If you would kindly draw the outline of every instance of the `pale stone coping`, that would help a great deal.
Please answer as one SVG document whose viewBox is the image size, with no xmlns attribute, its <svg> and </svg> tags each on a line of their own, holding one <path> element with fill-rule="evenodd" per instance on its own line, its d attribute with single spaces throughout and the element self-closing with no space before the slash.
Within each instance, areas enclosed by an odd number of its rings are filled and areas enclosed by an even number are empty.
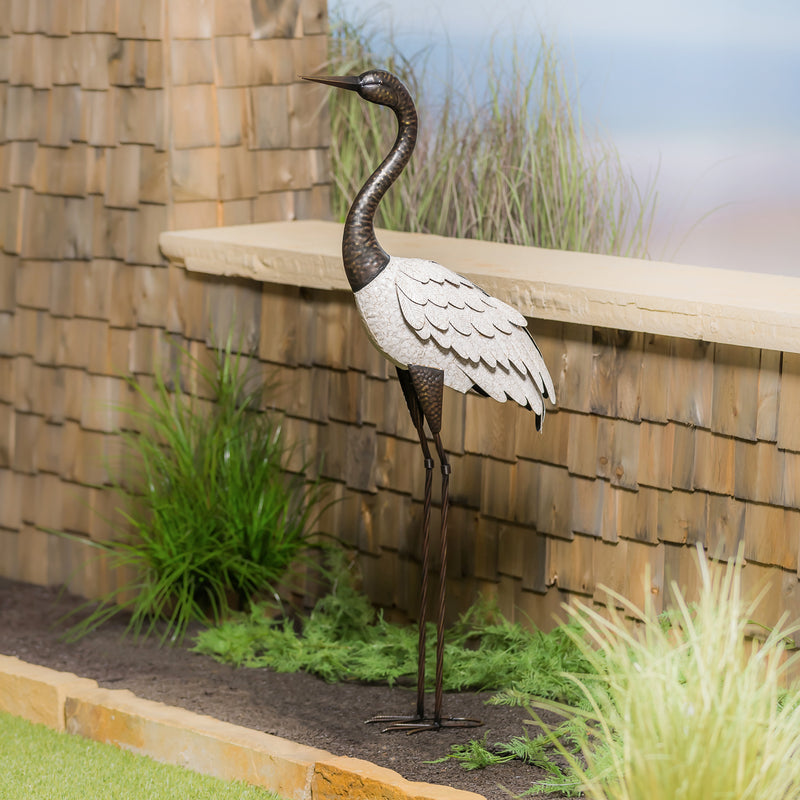
<svg viewBox="0 0 800 800">
<path fill-rule="evenodd" d="M 393 771 L 359 759 L 335 756 L 326 751 L 139 697 L 127 690 L 103 689 L 93 680 L 27 663 L 15 657 L 0 655 L 0 710 L 61 731 L 112 744 L 155 759 L 228 780 L 240 780 L 269 789 L 287 800 L 365 800 L 378 797 L 394 800 L 486 800 L 482 795 L 448 787 L 406 780 Z"/>
<path fill-rule="evenodd" d="M 529 317 L 800 353 L 800 278 L 717 269 L 416 234 L 378 231 L 379 240 L 389 254 L 432 259 L 466 276 L 492 294 L 509 303 Z M 341 224 L 321 221 L 292 221 L 162 233 L 160 247 L 167 258 L 191 271 L 322 289 L 348 289 L 341 264 Z"/>
</svg>

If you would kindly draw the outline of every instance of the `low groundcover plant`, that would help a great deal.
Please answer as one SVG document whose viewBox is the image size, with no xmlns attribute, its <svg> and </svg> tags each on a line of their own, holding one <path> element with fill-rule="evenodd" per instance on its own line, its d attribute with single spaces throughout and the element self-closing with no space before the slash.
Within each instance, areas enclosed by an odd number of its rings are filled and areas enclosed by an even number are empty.
<svg viewBox="0 0 800 800">
<path fill-rule="evenodd" d="M 306 671 L 331 682 L 349 680 L 392 683 L 416 678 L 418 637 L 416 626 L 390 623 L 370 605 L 369 600 L 357 590 L 340 559 L 329 566 L 329 573 L 336 576 L 331 593 L 320 599 L 309 615 L 298 622 L 275 613 L 275 608 L 254 606 L 250 613 L 230 619 L 219 626 L 199 632 L 196 649 L 219 660 L 249 667 L 267 667 L 283 672 Z M 548 634 L 505 620 L 492 602 L 480 599 L 446 632 L 444 686 L 447 691 L 509 689 L 499 702 L 520 705 L 535 696 L 576 703 L 581 696 L 574 683 L 565 677 L 566 673 L 582 674 L 591 667 L 562 627 Z M 428 639 L 429 679 L 432 684 L 435 637 L 432 624 Z"/>
</svg>

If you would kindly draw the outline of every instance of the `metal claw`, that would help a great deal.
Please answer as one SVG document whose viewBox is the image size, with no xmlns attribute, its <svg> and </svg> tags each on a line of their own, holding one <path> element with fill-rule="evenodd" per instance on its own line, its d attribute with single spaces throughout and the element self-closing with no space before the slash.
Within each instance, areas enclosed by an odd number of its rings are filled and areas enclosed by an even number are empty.
<svg viewBox="0 0 800 800">
<path fill-rule="evenodd" d="M 387 716 L 382 720 L 378 716 L 366 722 L 392 721 L 392 724 L 386 726 L 381 732 L 405 731 L 409 735 L 430 730 L 439 730 L 443 728 L 468 728 L 479 727 L 483 724 L 480 720 L 450 717 L 437 720 L 433 718 L 423 718 L 391 717 Z"/>
</svg>

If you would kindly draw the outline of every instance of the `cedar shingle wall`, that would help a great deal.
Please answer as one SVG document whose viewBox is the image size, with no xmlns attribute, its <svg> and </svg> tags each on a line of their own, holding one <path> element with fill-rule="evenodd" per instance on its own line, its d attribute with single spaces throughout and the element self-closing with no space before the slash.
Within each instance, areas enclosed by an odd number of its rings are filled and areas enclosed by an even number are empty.
<svg viewBox="0 0 800 800">
<path fill-rule="evenodd" d="M 449 573 L 450 615 L 463 610 L 479 591 L 495 596 L 508 617 L 528 616 L 544 625 L 569 597 L 605 602 L 601 583 L 642 604 L 648 592 L 660 609 L 672 579 L 692 590 L 695 585 L 693 545 L 700 541 L 712 555 L 728 558 L 742 542 L 748 563 L 744 582 L 755 590 L 766 577 L 773 579 L 763 607 L 763 621 L 774 623 L 783 610 L 800 616 L 797 569 L 800 538 L 800 443 L 796 440 L 799 358 L 793 354 L 533 320 L 530 325 L 554 377 L 559 409 L 547 415 L 542 436 L 535 432 L 532 415 L 516 406 L 446 391 L 443 436 L 452 458 Z M 421 454 L 394 374 L 368 344 L 348 293 L 311 291 L 264 285 L 260 358 L 280 365 L 290 432 L 326 456 L 322 473 L 337 482 L 338 504 L 325 516 L 325 527 L 360 548 L 366 587 L 377 602 L 416 615 L 423 475 Z"/>
<path fill-rule="evenodd" d="M 202 358 L 212 330 L 225 332 L 233 320 L 284 385 L 275 402 L 287 411 L 287 430 L 306 446 L 306 457 L 325 453 L 324 470 L 341 502 L 327 510 L 322 526 L 360 549 L 366 587 L 374 600 L 403 614 L 416 615 L 423 465 L 396 379 L 362 334 L 350 295 L 203 277 L 163 263 L 156 242 L 162 230 L 328 215 L 324 89 L 296 84 L 295 75 L 319 68 L 325 53 L 325 9 L 323 0 L 287 1 L 274 21 L 257 15 L 258 28 L 272 38 L 253 39 L 250 3 L 237 1 L 13 0 L 0 20 L 0 213 L 0 574 L 42 583 L 68 582 L 75 591 L 94 596 L 116 581 L 102 564 L 84 561 L 85 549 L 45 532 L 51 527 L 101 539 L 115 534 L 106 521 L 117 500 L 106 486 L 120 448 L 115 432 L 124 419 L 113 405 L 130 399 L 122 376 L 152 374 L 157 362 L 171 358 L 169 334 Z M 670 579 L 695 586 L 691 544 L 700 541 L 714 554 L 729 557 L 742 542 L 749 562 L 744 580 L 753 587 L 772 577 L 762 619 L 773 623 L 783 609 L 800 614 L 797 573 L 800 535 L 800 355 L 535 320 L 531 325 L 556 381 L 559 403 L 538 437 L 531 416 L 517 407 L 447 392 L 443 436 L 453 459 L 449 607 L 452 616 L 482 592 L 496 596 L 508 617 L 524 614 L 544 625 L 568 598 L 601 599 L 602 583 L 641 603 L 648 593 L 660 606 Z"/>
<path fill-rule="evenodd" d="M 162 230 L 328 215 L 329 197 L 326 151 L 329 132 L 321 107 L 325 92 L 296 83 L 298 73 L 316 71 L 325 60 L 327 17 L 325 0 L 288 0 L 277 5 L 282 24 L 270 26 L 255 3 L 262 38 L 255 38 L 250 0 L 146 0 L 8 0 L 0 17 L 0 463 L 0 574 L 41 583 L 67 582 L 75 590 L 91 596 L 110 587 L 114 579 L 99 563 L 83 564 L 86 549 L 44 532 L 50 527 L 102 539 L 114 534 L 105 519 L 118 501 L 106 487 L 118 460 L 119 438 L 113 434 L 125 419 L 113 406 L 131 400 L 122 376 L 152 374 L 157 361 L 171 356 L 166 332 L 201 354 L 212 330 L 226 331 L 235 306 L 252 343 L 258 341 L 260 287 L 192 278 L 167 266 L 159 251 L 157 239 Z"/>
</svg>

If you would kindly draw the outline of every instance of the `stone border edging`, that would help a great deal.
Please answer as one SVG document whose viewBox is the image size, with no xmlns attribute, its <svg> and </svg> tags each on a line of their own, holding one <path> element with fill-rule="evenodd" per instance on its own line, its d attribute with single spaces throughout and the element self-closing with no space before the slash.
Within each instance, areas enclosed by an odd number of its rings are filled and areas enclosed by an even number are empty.
<svg viewBox="0 0 800 800">
<path fill-rule="evenodd" d="M 113 744 L 136 753 L 228 780 L 240 780 L 268 789 L 289 800 L 486 800 L 482 795 L 444 786 L 408 781 L 395 772 L 360 759 L 334 756 L 328 752 L 171 706 L 137 697 L 128 690 L 103 689 L 93 680 L 27 663 L 15 657 L 0 655 L 0 710 L 58 730 Z"/>
</svg>

